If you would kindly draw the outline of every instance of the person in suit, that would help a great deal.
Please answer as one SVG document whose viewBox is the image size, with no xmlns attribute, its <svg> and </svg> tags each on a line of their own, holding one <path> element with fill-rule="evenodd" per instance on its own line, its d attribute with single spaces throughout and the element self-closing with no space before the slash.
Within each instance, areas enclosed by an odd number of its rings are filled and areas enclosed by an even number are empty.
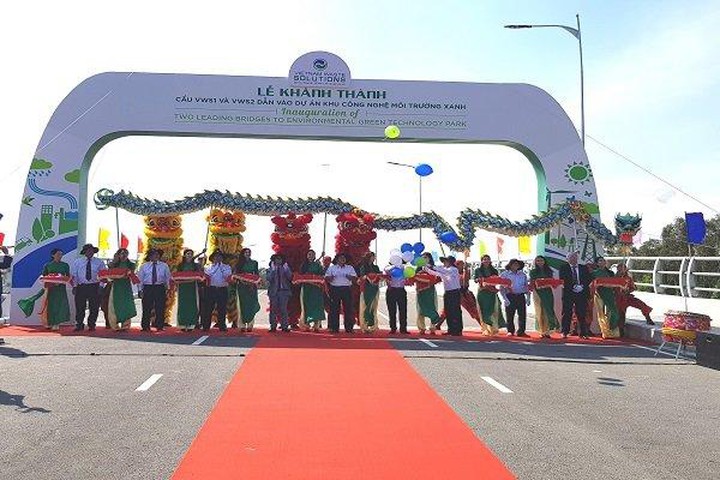
<svg viewBox="0 0 720 480">
<path fill-rule="evenodd" d="M 567 257 L 567 263 L 563 264 L 559 272 L 559 276 L 563 281 L 562 308 L 562 330 L 563 338 L 567 338 L 569 333 L 572 320 L 573 312 L 575 313 L 581 338 L 589 338 L 588 325 L 586 321 L 589 293 L 590 295 L 590 284 L 592 280 L 588 266 L 578 264 L 578 256 L 577 252 L 571 252 Z"/>
<path fill-rule="evenodd" d="M 153 248 L 147 251 L 145 263 L 139 268 L 138 275 L 140 282 L 138 294 L 142 300 L 142 317 L 141 321 L 142 331 L 150 332 L 150 317 L 154 314 L 154 325 L 157 331 L 163 331 L 165 324 L 164 316 L 167 292 L 170 286 L 171 274 L 169 267 L 165 262 L 161 261 L 162 251 L 158 249 Z"/>
<path fill-rule="evenodd" d="M 0 270 L 5 270 L 10 268 L 12 263 L 13 257 L 9 255 L 8 249 L 4 246 L 0 246 L 0 250 L 2 253 L 2 257 L 0 260 Z M 3 293 L 3 287 L 1 279 L 0 282 L 0 297 Z M 0 300 L 0 317 L 4 316 L 3 315 L 2 306 L 2 302 Z"/>
<path fill-rule="evenodd" d="M 89 331 L 94 331 L 99 311 L 101 298 L 101 290 L 98 275 L 99 271 L 106 268 L 105 262 L 93 256 L 98 253 L 99 249 L 91 244 L 85 244 L 80 251 L 80 257 L 73 262 L 70 273 L 72 278 L 73 288 L 73 293 L 75 296 L 76 318 L 76 326 L 74 331 L 80 331 L 84 330 L 84 322 L 86 306 L 89 310 L 87 321 Z"/>
<path fill-rule="evenodd" d="M 288 323 L 288 303 L 291 295 L 292 279 L 292 273 L 283 255 L 279 254 L 274 254 L 271 258 L 270 268 L 267 275 L 268 289 L 268 295 L 270 302 L 270 332 L 275 332 L 277 329 L 278 318 L 280 320 L 281 328 L 284 333 L 290 331 Z"/>
</svg>

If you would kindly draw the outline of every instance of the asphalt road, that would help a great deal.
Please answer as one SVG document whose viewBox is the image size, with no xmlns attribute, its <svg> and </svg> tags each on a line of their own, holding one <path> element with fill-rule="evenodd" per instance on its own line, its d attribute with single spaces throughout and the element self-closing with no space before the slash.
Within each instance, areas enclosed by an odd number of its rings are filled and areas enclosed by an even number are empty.
<svg viewBox="0 0 720 480">
<path fill-rule="evenodd" d="M 667 356 L 655 357 L 652 351 L 630 345 L 585 345 L 495 341 L 456 341 L 441 337 L 409 337 L 392 339 L 392 344 L 520 479 L 655 479 L 674 478 L 713 479 L 720 478 L 720 372 L 699 367 L 686 360 L 677 361 Z M 4 442 L 0 465 L 0 479 L 168 479 L 247 352 L 252 348 L 256 338 L 246 336 L 210 337 L 199 345 L 192 345 L 199 333 L 184 336 L 80 337 L 8 337 L 0 350 L 0 416 Z M 423 455 L 432 455 L 432 444 L 426 452 L 404 452 L 402 458 L 415 468 L 421 468 Z M 157 373 L 163 375 L 145 391 L 135 390 Z"/>
</svg>

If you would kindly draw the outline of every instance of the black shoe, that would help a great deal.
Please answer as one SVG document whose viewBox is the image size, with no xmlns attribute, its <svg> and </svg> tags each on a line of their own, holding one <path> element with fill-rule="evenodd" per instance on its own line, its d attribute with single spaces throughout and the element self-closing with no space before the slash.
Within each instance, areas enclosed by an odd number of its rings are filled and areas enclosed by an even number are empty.
<svg viewBox="0 0 720 480">
<path fill-rule="evenodd" d="M 277 328 L 275 327 L 270 327 L 270 329 L 268 331 L 271 333 L 273 333 L 277 331 Z"/>
<path fill-rule="evenodd" d="M 515 335 L 518 337 L 528 337 L 528 335 L 524 332 L 519 332 Z"/>
<path fill-rule="evenodd" d="M 151 331 L 150 327 L 142 327 L 141 331 L 142 330 L 144 332 L 149 332 Z"/>
<path fill-rule="evenodd" d="M 84 325 L 78 325 L 72 330 L 75 332 L 83 331 L 84 329 Z"/>
<path fill-rule="evenodd" d="M 400 332 L 400 334 L 407 334 L 409 333 L 407 329 L 401 329 Z"/>
<path fill-rule="evenodd" d="M 395 329 L 390 329 L 390 333 L 393 334 L 395 334 L 397 330 Z"/>
<path fill-rule="evenodd" d="M 282 331 L 285 332 L 290 332 L 291 330 L 291 328 L 289 327 L 285 327 L 287 328 L 282 328 Z"/>
<path fill-rule="evenodd" d="M 354 333 L 354 330 L 350 329 L 351 330 L 345 330 L 345 333 L 352 334 Z"/>
<path fill-rule="evenodd" d="M 578 331 L 576 330 L 574 330 L 570 332 L 570 335 L 573 336 L 578 336 Z"/>
<path fill-rule="evenodd" d="M 566 333 L 562 333 L 562 335 L 563 339 L 567 339 L 568 338 L 568 334 Z"/>
<path fill-rule="evenodd" d="M 328 332 L 333 333 L 339 333 L 339 329 L 328 329 Z"/>
<path fill-rule="evenodd" d="M 228 328 L 226 327 L 221 327 L 220 326 L 219 331 L 223 332 L 227 332 L 228 330 Z"/>
</svg>

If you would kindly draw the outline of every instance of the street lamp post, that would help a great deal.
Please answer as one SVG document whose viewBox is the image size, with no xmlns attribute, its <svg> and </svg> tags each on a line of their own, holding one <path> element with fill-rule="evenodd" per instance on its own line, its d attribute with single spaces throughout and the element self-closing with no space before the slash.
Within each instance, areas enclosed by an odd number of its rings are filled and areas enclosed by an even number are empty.
<svg viewBox="0 0 720 480">
<path fill-rule="evenodd" d="M 580 69 L 581 123 L 581 135 L 583 147 L 585 146 L 585 120 L 584 97 L 584 76 L 583 59 L 582 40 L 579 14 L 576 14 L 577 28 L 570 27 L 565 25 L 545 24 L 533 25 L 521 24 L 505 25 L 505 28 L 512 29 L 546 28 L 560 28 L 568 32 L 578 40 L 579 49 Z"/>
<path fill-rule="evenodd" d="M 423 177 L 418 175 L 419 181 L 419 214 L 422 216 L 423 211 L 422 206 L 422 183 Z M 388 161 L 387 163 L 391 165 L 409 168 L 415 170 L 416 166 L 414 165 Z M 419 241 L 422 242 L 422 227 L 419 230 Z"/>
</svg>

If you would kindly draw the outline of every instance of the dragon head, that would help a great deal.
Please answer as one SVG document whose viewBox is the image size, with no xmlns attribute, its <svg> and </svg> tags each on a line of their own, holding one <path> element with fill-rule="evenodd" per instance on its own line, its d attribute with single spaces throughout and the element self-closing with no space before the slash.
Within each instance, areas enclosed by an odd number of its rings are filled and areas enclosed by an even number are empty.
<svg viewBox="0 0 720 480">
<path fill-rule="evenodd" d="M 639 215 L 632 215 L 628 213 L 623 215 L 619 214 L 615 215 L 615 224 L 616 234 L 619 240 L 622 245 L 632 246 L 633 238 L 641 228 L 642 217 Z"/>
<path fill-rule="evenodd" d="M 245 216 L 243 212 L 239 211 L 233 211 L 217 209 L 212 209 L 207 216 L 210 232 L 214 234 L 237 234 L 245 231 Z"/>
</svg>

